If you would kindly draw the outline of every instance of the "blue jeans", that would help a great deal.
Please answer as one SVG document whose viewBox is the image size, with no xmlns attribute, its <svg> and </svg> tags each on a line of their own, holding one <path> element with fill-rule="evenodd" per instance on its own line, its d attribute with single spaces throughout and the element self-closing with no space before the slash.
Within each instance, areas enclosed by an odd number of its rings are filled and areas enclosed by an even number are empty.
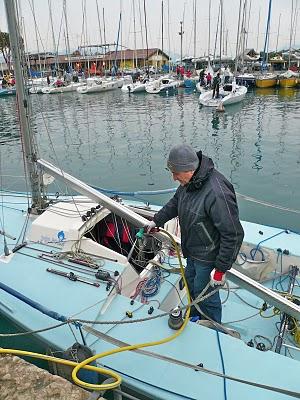
<svg viewBox="0 0 300 400">
<path fill-rule="evenodd" d="M 192 299 L 195 299 L 203 290 L 206 286 L 210 280 L 210 272 L 214 269 L 215 265 L 211 264 L 206 265 L 192 258 L 188 257 L 186 266 L 185 271 L 185 276 Z M 198 304 L 200 308 L 208 317 L 217 322 L 221 324 L 222 309 L 219 291 L 217 292 L 203 301 Z M 191 307 L 191 316 L 199 315 L 198 311 L 193 307 Z M 216 288 L 210 286 L 207 290 L 203 295 L 207 294 Z M 205 319 L 204 315 L 202 319 Z"/>
</svg>

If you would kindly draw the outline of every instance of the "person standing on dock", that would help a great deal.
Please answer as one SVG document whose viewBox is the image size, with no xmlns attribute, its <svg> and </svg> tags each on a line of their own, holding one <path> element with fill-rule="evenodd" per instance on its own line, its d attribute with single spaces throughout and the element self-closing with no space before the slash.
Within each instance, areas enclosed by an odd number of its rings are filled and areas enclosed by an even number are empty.
<svg viewBox="0 0 300 400">
<path fill-rule="evenodd" d="M 201 294 L 207 294 L 219 286 L 224 284 L 226 271 L 230 269 L 237 256 L 244 237 L 244 232 L 239 219 L 239 215 L 235 192 L 230 182 L 215 168 L 212 160 L 201 152 L 197 152 L 190 146 L 186 144 L 181 144 L 173 147 L 169 154 L 167 165 L 173 176 L 174 181 L 178 181 L 180 185 L 172 199 L 159 211 L 155 215 L 152 221 L 146 227 L 148 233 L 156 226 L 161 227 L 169 220 L 178 216 L 181 230 L 181 246 L 183 255 L 187 260 L 185 271 L 185 275 L 192 300 Z M 191 309 L 191 316 L 198 316 L 204 319 L 208 318 L 220 323 L 222 311 L 219 291 L 199 303 L 203 317 L 193 305 Z M 201 292 L 210 284 L 205 293 Z"/>
</svg>

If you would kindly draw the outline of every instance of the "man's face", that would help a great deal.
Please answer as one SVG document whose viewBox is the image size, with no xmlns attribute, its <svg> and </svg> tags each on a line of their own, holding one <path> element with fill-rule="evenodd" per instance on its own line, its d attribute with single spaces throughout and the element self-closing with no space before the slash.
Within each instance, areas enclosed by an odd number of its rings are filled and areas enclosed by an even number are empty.
<svg viewBox="0 0 300 400">
<path fill-rule="evenodd" d="M 183 172 L 172 172 L 172 174 L 174 181 L 178 181 L 179 182 L 181 186 L 185 186 L 191 179 L 194 173 L 194 171 L 185 171 Z"/>
</svg>

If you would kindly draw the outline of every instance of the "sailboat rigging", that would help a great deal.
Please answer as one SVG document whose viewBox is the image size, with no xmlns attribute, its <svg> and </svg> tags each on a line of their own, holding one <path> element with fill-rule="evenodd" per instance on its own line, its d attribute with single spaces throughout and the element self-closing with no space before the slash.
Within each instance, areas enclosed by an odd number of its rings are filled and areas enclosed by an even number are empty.
<svg viewBox="0 0 300 400">
<path fill-rule="evenodd" d="M 287 230 L 243 222 L 246 238 L 238 258 L 228 274 L 228 286 L 222 292 L 225 318 L 230 322 L 217 325 L 214 321 L 195 323 L 189 320 L 190 297 L 185 281 L 182 261 L 179 249 L 180 243 L 180 227 L 176 218 L 169 221 L 161 231 L 148 234 L 141 229 L 148 224 L 159 207 L 114 197 L 110 198 L 59 168 L 40 158 L 31 127 L 30 103 L 24 85 L 26 68 L 15 10 L 15 0 L 5 0 L 6 10 L 18 91 L 18 107 L 27 175 L 30 180 L 31 190 L 29 211 L 24 214 L 19 195 L 5 191 L 6 201 L 15 205 L 7 209 L 6 229 L 1 232 L 2 240 L 6 230 L 12 234 L 5 253 L 0 258 L 0 285 L 1 293 L 0 312 L 28 333 L 33 334 L 43 343 L 64 358 L 66 349 L 76 350 L 80 343 L 89 347 L 94 356 L 83 362 L 88 363 L 99 359 L 108 369 L 88 367 L 101 375 L 101 385 L 95 375 L 89 375 L 91 382 L 84 382 L 77 377 L 78 369 L 85 365 L 72 362 L 74 382 L 88 389 L 103 391 L 119 388 L 121 381 L 123 390 L 148 399 L 173 400 L 209 398 L 213 390 L 214 400 L 224 399 L 224 390 L 233 398 L 241 398 L 247 394 L 260 400 L 273 400 L 288 396 L 299 398 L 298 378 L 300 371 L 298 344 L 286 322 L 293 323 L 293 331 L 299 333 L 300 308 L 298 304 L 299 288 L 296 283 L 300 258 L 300 235 Z M 43 178 L 45 171 L 82 195 L 47 200 Z M 0 353 L 25 354 L 20 350 L 1 349 Z M 202 295 L 192 301 L 201 308 Z M 254 306 L 256 315 L 244 318 Z M 283 353 L 287 345 L 294 359 Z M 53 360 L 46 356 L 29 353 L 28 355 Z M 53 319 L 60 320 L 60 326 L 53 326 Z M 152 352 L 142 348 L 155 346 Z M 15 242 L 14 238 L 19 236 L 23 242 Z M 109 374 L 113 379 L 103 381 Z M 293 341 L 292 347 L 286 340 Z M 277 249 L 290 249 L 284 252 Z"/>
</svg>

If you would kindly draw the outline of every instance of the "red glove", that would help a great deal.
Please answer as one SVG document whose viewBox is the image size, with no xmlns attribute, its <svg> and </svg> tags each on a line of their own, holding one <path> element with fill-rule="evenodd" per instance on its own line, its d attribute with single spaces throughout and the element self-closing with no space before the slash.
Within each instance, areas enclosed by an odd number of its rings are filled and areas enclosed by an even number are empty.
<svg viewBox="0 0 300 400">
<path fill-rule="evenodd" d="M 216 269 L 214 269 L 211 271 L 210 278 L 211 278 L 210 283 L 211 286 L 223 286 L 225 283 L 225 272 L 220 271 Z"/>
</svg>

